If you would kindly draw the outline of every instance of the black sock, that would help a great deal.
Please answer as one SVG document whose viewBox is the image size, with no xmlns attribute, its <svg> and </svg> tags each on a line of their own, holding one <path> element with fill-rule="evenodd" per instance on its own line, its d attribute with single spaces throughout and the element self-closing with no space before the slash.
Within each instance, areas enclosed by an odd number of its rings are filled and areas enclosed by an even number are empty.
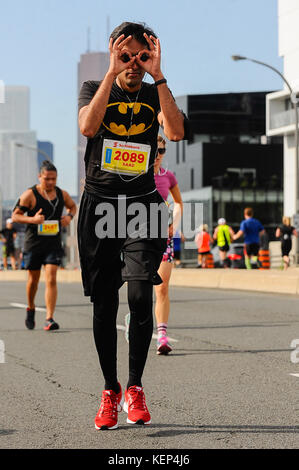
<svg viewBox="0 0 299 470">
<path fill-rule="evenodd" d="M 105 390 L 110 390 L 114 391 L 117 395 L 120 391 L 120 387 L 118 383 L 114 384 L 108 383 L 110 382 L 105 382 Z"/>
</svg>

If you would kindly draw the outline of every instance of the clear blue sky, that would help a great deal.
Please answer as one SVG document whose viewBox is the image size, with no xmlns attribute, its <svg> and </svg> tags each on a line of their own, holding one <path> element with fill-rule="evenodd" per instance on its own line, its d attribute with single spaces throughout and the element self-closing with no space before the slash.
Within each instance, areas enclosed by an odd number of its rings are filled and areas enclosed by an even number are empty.
<svg viewBox="0 0 299 470">
<path fill-rule="evenodd" d="M 38 140 L 49 140 L 54 143 L 55 160 L 59 173 L 59 185 L 74 195 L 77 190 L 77 164 L 76 160 L 77 130 L 77 66 L 80 56 L 87 48 L 87 27 L 91 30 L 91 51 L 107 50 L 107 18 L 109 17 L 110 30 L 124 21 L 146 22 L 161 39 L 163 72 L 174 95 L 226 92 L 273 90 L 282 89 L 282 81 L 274 72 L 249 62 L 233 62 L 229 56 L 233 54 L 245 55 L 268 63 L 282 71 L 283 61 L 278 56 L 277 0 L 132 0 L 128 1 L 118 0 L 111 2 L 99 0 L 13 0 L 9 2 L 1 2 L 0 15 L 1 20 L 0 37 L 0 79 L 8 85 L 25 85 L 31 88 L 31 128 L 36 131 Z"/>
</svg>

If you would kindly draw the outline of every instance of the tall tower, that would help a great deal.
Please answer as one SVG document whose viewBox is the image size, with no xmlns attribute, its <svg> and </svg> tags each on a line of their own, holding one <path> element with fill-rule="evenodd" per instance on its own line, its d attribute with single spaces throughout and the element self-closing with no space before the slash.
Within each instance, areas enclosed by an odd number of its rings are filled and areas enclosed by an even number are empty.
<svg viewBox="0 0 299 470">
<path fill-rule="evenodd" d="M 89 34 L 88 32 L 88 44 L 87 53 L 80 55 L 80 61 L 78 64 L 78 95 L 84 81 L 91 80 L 102 80 L 104 77 L 109 67 L 109 52 L 89 52 Z M 78 148 L 77 152 L 78 158 L 78 194 L 79 198 L 82 193 L 84 186 L 85 175 L 84 158 L 86 143 L 86 139 L 80 132 L 78 127 L 78 135 L 77 144 Z"/>
<path fill-rule="evenodd" d="M 15 201 L 18 196 L 26 189 L 36 182 L 38 172 L 37 157 L 35 149 L 37 145 L 36 133 L 30 129 L 30 91 L 28 87 L 24 86 L 5 86 L 5 102 L 0 104 L 0 189 L 2 201 Z"/>
</svg>

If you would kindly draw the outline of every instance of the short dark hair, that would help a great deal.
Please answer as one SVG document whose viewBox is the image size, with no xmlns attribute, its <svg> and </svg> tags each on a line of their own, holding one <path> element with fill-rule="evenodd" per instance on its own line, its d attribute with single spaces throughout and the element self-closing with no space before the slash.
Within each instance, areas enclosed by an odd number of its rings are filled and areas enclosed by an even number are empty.
<svg viewBox="0 0 299 470">
<path fill-rule="evenodd" d="M 56 168 L 52 162 L 48 160 L 44 160 L 41 165 L 40 168 L 40 173 L 42 173 L 44 171 L 55 171 L 57 174 L 57 170 Z"/>
<path fill-rule="evenodd" d="M 252 208 L 250 207 L 248 207 L 244 209 L 244 214 L 248 216 L 248 217 L 252 217 L 254 213 Z"/>
<path fill-rule="evenodd" d="M 149 48 L 146 40 L 143 35 L 145 32 L 149 36 L 157 37 L 153 30 L 144 23 L 140 23 L 124 22 L 115 28 L 112 32 L 110 36 L 113 40 L 113 42 L 119 37 L 123 34 L 127 37 L 131 35 L 137 41 L 143 44 Z"/>
</svg>

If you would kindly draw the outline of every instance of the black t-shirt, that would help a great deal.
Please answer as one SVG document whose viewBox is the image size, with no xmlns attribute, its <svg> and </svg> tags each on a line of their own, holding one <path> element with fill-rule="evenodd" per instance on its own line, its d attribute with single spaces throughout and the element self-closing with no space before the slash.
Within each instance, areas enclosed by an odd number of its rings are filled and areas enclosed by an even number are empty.
<svg viewBox="0 0 299 470">
<path fill-rule="evenodd" d="M 282 243 L 291 241 L 292 239 L 292 235 L 294 228 L 293 226 L 283 225 L 280 227 L 281 235 L 281 239 Z"/>
<path fill-rule="evenodd" d="M 85 189 L 89 193 L 101 196 L 134 195 L 145 194 L 155 189 L 153 164 L 157 151 L 157 138 L 159 127 L 157 116 L 160 111 L 160 105 L 156 85 L 143 82 L 139 92 L 131 93 L 123 91 L 114 81 L 111 91 L 104 119 L 95 137 L 88 139 L 84 158 L 85 162 L 86 180 Z M 150 145 L 151 149 L 148 169 L 147 173 L 135 176 L 112 173 L 101 169 L 103 143 L 103 139 L 122 141 Z M 102 82 L 96 81 L 88 81 L 83 83 L 79 97 L 79 110 L 90 103 Z"/>
<path fill-rule="evenodd" d="M 0 233 L 6 240 L 5 243 L 4 241 L 5 246 L 12 247 L 14 246 L 14 234 L 17 233 L 15 229 L 13 227 L 12 229 L 4 228 Z"/>
</svg>

